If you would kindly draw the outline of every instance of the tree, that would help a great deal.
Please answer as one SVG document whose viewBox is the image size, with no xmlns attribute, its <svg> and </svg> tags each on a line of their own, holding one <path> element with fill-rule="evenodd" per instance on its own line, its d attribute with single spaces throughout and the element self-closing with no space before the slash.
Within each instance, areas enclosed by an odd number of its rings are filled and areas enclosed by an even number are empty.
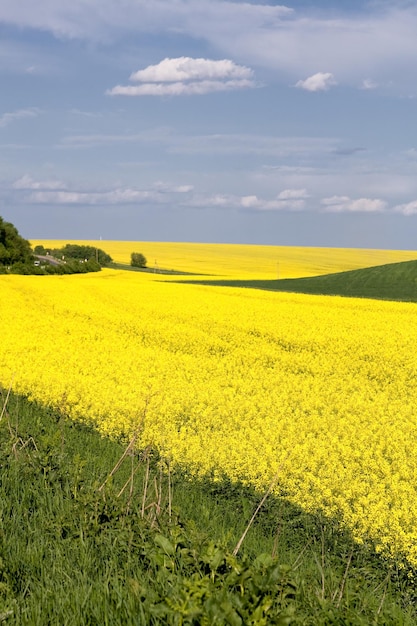
<svg viewBox="0 0 417 626">
<path fill-rule="evenodd" d="M 48 252 L 43 245 L 36 245 L 34 249 L 34 254 L 37 255 L 45 256 L 47 253 Z"/>
<path fill-rule="evenodd" d="M 40 275 L 53 274 L 69 274 L 101 271 L 101 266 L 112 262 L 111 257 L 102 250 L 92 246 L 80 246 L 73 244 L 68 244 L 61 249 L 55 250 L 49 250 L 40 245 L 35 247 L 35 255 L 44 256 L 49 253 L 50 263 L 40 266 L 40 262 L 35 263 L 35 257 L 29 242 L 20 236 L 14 225 L 4 221 L 0 216 L 0 274 L 36 274 Z M 65 256 L 65 261 L 61 258 Z"/>
<path fill-rule="evenodd" d="M 81 260 L 94 260 L 102 266 L 107 265 L 112 262 L 112 258 L 105 252 L 102 249 L 87 245 L 67 244 L 59 249 L 53 251 L 56 256 Z"/>
<path fill-rule="evenodd" d="M 16 263 L 25 264 L 33 264 L 33 253 L 29 241 L 20 236 L 17 229 L 13 224 L 6 222 L 0 217 L 0 265 L 12 266 Z"/>
<path fill-rule="evenodd" d="M 142 268 L 146 268 L 147 261 L 144 255 L 140 253 L 136 253 L 134 251 L 131 255 L 131 263 L 130 263 L 132 267 Z"/>
</svg>

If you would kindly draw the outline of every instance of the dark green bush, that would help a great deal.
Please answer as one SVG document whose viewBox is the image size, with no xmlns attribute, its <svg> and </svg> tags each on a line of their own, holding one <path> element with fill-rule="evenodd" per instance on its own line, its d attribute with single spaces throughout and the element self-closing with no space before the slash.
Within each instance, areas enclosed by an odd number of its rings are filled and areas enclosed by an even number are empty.
<svg viewBox="0 0 417 626">
<path fill-rule="evenodd" d="M 132 267 L 143 268 L 145 268 L 147 263 L 147 259 L 145 257 L 142 253 L 138 253 L 135 252 L 131 253 L 131 263 L 130 263 Z"/>
</svg>

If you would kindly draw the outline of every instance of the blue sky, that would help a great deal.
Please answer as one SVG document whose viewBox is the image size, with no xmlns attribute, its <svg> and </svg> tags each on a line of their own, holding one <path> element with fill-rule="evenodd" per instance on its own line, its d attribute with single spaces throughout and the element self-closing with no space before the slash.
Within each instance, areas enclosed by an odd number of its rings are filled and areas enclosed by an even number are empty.
<svg viewBox="0 0 417 626">
<path fill-rule="evenodd" d="M 0 7 L 0 215 L 17 226 L 22 235 L 30 239 L 113 239 L 417 249 L 417 6 L 414 1 L 294 0 L 285 4 L 215 0 L 58 0 L 2 0 Z"/>
</svg>

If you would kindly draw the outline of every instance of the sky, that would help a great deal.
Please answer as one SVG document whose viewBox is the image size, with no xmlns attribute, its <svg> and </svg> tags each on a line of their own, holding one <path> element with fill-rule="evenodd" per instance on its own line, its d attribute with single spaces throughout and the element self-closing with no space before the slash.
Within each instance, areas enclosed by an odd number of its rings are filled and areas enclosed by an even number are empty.
<svg viewBox="0 0 417 626">
<path fill-rule="evenodd" d="M 417 250 L 417 7 L 415 0 L 289 0 L 284 5 L 272 1 L 180 0 L 0 0 L 0 215 L 28 239 L 167 241 L 402 249 Z"/>
</svg>

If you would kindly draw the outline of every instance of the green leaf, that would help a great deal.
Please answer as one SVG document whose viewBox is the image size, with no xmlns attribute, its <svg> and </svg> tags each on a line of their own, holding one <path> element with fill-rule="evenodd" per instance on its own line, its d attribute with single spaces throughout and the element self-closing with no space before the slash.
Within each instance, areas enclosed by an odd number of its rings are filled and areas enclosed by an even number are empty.
<svg viewBox="0 0 417 626">
<path fill-rule="evenodd" d="M 175 554 L 175 546 L 164 536 L 160 534 L 156 535 L 156 536 L 154 540 L 155 542 L 166 554 L 171 556 Z"/>
</svg>

